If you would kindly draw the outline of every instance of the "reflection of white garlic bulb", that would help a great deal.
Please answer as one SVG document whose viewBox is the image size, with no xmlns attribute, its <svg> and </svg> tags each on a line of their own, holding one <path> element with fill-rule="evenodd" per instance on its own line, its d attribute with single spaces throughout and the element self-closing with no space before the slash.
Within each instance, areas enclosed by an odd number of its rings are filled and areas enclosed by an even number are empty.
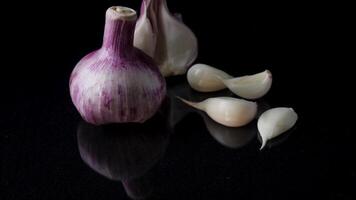
<svg viewBox="0 0 356 200">
<path fill-rule="evenodd" d="M 296 122 L 298 118 L 298 116 L 294 110 L 292 108 L 278 107 L 279 108 L 275 108 L 268 110 L 262 114 L 258 120 L 257 126 L 261 137 L 262 141 L 261 149 L 266 145 L 267 141 L 273 138 L 278 136 L 293 127 Z"/>
<path fill-rule="evenodd" d="M 210 118 L 217 122 L 226 126 L 233 127 L 239 127 L 247 124 L 254 119 L 257 112 L 257 103 L 241 99 L 229 97 L 216 97 L 214 98 L 209 98 L 201 102 L 192 102 L 185 100 L 181 98 L 180 99 L 187 104 L 195 108 L 203 111 L 207 113 Z"/>
<path fill-rule="evenodd" d="M 253 75 L 238 77 L 234 78 L 228 74 L 222 71 L 207 65 L 203 64 L 196 64 L 189 69 L 187 76 L 188 81 L 192 88 L 198 91 L 203 92 L 208 92 L 217 91 L 226 88 L 226 87 L 235 94 L 244 98 L 249 99 L 255 99 L 259 98 L 263 96 L 270 90 L 272 83 L 272 73 L 268 70 Z"/>
<path fill-rule="evenodd" d="M 170 13 L 168 9 L 166 0 L 143 0 L 142 3 L 140 16 L 137 22 L 135 31 L 134 46 L 140 49 L 153 58 L 157 65 L 158 65 L 163 76 L 167 76 L 184 74 L 197 57 L 198 51 L 197 39 L 192 31 L 179 19 Z"/>
</svg>

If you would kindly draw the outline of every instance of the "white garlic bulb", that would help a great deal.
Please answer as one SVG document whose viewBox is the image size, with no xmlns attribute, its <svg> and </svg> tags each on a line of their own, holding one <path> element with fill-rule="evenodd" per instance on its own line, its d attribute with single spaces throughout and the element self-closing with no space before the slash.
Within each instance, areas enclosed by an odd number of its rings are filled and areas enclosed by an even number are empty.
<svg viewBox="0 0 356 200">
<path fill-rule="evenodd" d="M 220 70 L 205 64 L 195 64 L 195 65 L 191 67 L 188 71 L 187 75 L 187 79 L 191 87 L 196 90 L 202 92 L 211 92 L 220 90 L 226 88 L 225 84 L 224 84 L 223 80 L 233 78 L 233 77 L 226 73 Z"/>
<path fill-rule="evenodd" d="M 196 64 L 188 70 L 187 77 L 189 83 L 192 88 L 198 91 L 203 92 L 210 92 L 217 91 L 223 89 L 227 87 L 230 91 L 237 95 L 246 99 L 255 99 L 259 98 L 263 96 L 270 90 L 272 83 L 272 73 L 268 70 L 252 75 L 238 77 L 234 78 L 230 75 L 220 70 L 210 66 L 203 64 Z"/>
<path fill-rule="evenodd" d="M 215 121 L 226 126 L 231 127 L 239 127 L 247 124 L 253 120 L 257 112 L 257 103 L 241 99 L 229 97 L 221 97 L 209 98 L 201 102 L 194 102 L 188 101 L 179 97 L 183 102 L 195 108 L 203 111 L 207 113 L 207 115 Z"/>
<path fill-rule="evenodd" d="M 158 66 L 163 76 L 167 77 L 167 76 L 184 74 L 195 60 L 198 54 L 198 44 L 197 39 L 193 32 L 178 18 L 171 14 L 168 8 L 166 0 L 142 0 L 141 13 L 136 25 L 134 41 L 134 46 L 140 49 L 150 56 L 151 56 Z"/>
<path fill-rule="evenodd" d="M 273 138 L 278 136 L 293 127 L 296 122 L 298 118 L 298 116 L 295 111 L 291 108 L 281 107 L 276 108 L 270 109 L 266 111 L 259 117 L 257 125 L 262 141 L 261 150 L 266 145 L 267 141 Z"/>
</svg>

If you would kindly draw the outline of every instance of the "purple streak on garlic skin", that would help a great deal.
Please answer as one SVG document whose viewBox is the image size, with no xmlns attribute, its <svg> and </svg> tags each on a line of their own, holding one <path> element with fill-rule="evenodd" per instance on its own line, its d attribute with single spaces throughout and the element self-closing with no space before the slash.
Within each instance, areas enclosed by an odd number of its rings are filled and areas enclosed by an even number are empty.
<svg viewBox="0 0 356 200">
<path fill-rule="evenodd" d="M 164 98 L 166 93 L 166 87 L 165 82 L 153 60 L 141 51 L 133 47 L 133 40 L 136 18 L 136 14 L 133 10 L 126 8 L 122 8 L 129 13 L 119 13 L 116 9 L 120 9 L 123 7 L 112 7 L 107 10 L 103 43 L 102 48 L 91 53 L 84 57 L 77 65 L 73 71 L 70 80 L 70 91 L 73 103 L 85 121 L 90 123 L 99 125 L 101 124 L 127 122 L 144 122 L 155 114 Z"/>
</svg>

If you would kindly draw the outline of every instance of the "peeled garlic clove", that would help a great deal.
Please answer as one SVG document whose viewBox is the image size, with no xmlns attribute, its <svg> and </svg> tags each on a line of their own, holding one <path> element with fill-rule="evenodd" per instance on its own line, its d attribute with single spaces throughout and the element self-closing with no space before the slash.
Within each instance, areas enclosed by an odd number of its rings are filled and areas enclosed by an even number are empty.
<svg viewBox="0 0 356 200">
<path fill-rule="evenodd" d="M 189 69 L 187 75 L 187 79 L 191 87 L 195 90 L 202 92 L 211 92 L 221 90 L 227 87 L 231 91 L 235 94 L 244 98 L 249 99 L 255 99 L 259 98 L 263 96 L 270 90 L 272 82 L 272 75 L 269 70 L 253 75 L 234 78 L 228 74 L 220 70 L 210 66 L 203 64 L 196 64 Z"/>
<path fill-rule="evenodd" d="M 141 49 L 150 55 L 155 61 L 159 67 L 162 74 L 165 76 L 184 74 L 197 57 L 198 51 L 197 39 L 192 31 L 173 15 L 169 11 L 167 5 L 166 0 L 143 0 L 143 5 L 141 11 L 142 12 L 137 24 L 135 32 L 135 46 Z"/>
<path fill-rule="evenodd" d="M 179 97 L 183 102 L 195 108 L 203 111 L 207 113 L 207 115 L 215 121 L 226 126 L 231 127 L 239 127 L 247 124 L 254 119 L 257 112 L 257 103 L 241 99 L 229 97 L 221 97 L 209 98 L 201 102 L 194 102 L 188 101 Z"/>
<path fill-rule="evenodd" d="M 231 79 L 228 79 L 223 81 L 226 86 L 231 91 L 237 95 L 244 98 L 249 99 L 255 99 L 259 98 L 263 96 L 270 90 L 272 83 L 272 75 L 270 71 L 269 70 L 265 70 L 265 71 L 254 75 L 244 76 Z"/>
<path fill-rule="evenodd" d="M 257 126 L 262 140 L 262 144 L 260 149 L 264 148 L 268 140 L 278 136 L 293 127 L 296 122 L 298 118 L 298 116 L 295 111 L 291 108 L 281 107 L 276 108 L 270 109 L 263 113 L 258 120 Z"/>
<path fill-rule="evenodd" d="M 233 78 L 233 77 L 226 73 L 220 70 L 205 64 L 194 64 L 188 71 L 187 75 L 187 79 L 191 87 L 195 90 L 202 92 L 211 92 L 220 90 L 226 88 L 224 84 L 223 80 Z"/>
</svg>

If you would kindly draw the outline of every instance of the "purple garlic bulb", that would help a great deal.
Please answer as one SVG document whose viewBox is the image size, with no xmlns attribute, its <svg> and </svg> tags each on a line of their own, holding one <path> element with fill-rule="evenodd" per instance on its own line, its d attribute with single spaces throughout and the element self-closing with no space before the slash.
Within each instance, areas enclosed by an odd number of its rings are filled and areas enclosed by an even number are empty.
<svg viewBox="0 0 356 200">
<path fill-rule="evenodd" d="M 72 73 L 70 79 L 70 95 L 75 106 L 85 121 L 96 125 L 112 123 L 135 122 L 144 122 L 156 113 L 166 95 L 166 86 L 165 81 L 156 65 L 152 59 L 140 50 L 133 46 L 134 33 L 137 16 L 135 11 L 129 8 L 117 6 L 111 7 L 106 11 L 106 17 L 103 44 L 101 48 L 87 55 L 79 61 Z"/>
</svg>

